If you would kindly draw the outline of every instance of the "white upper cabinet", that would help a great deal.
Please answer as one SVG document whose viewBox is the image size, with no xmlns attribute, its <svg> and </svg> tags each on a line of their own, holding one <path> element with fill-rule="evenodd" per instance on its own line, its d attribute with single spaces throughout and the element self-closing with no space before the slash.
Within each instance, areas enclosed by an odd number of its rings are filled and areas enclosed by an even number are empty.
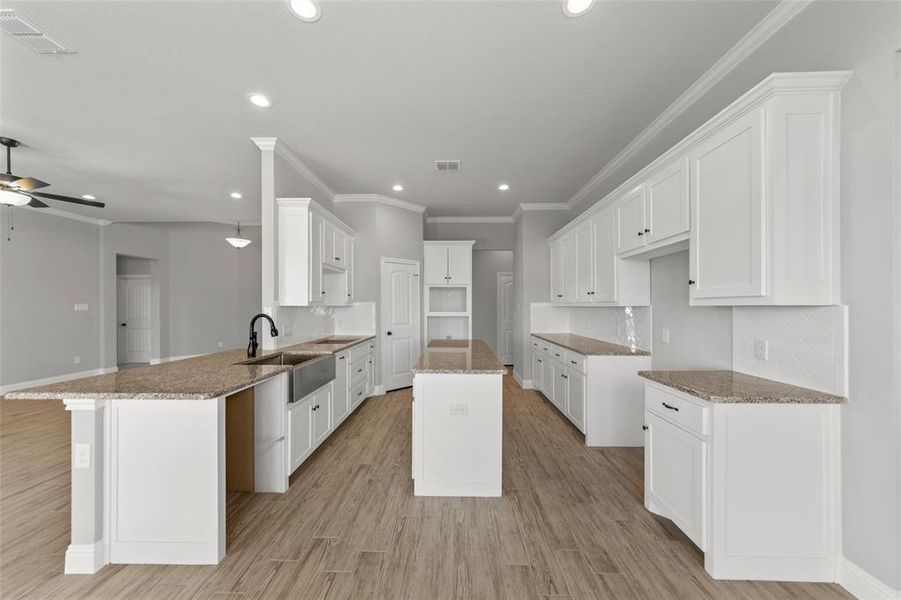
<svg viewBox="0 0 901 600">
<path fill-rule="evenodd" d="M 754 111 L 721 130 L 696 148 L 690 155 L 692 172 L 691 199 L 693 217 L 690 250 L 690 298 L 759 297 L 765 295 L 764 270 L 764 216 L 762 144 L 762 111 Z"/>
<path fill-rule="evenodd" d="M 677 236 L 683 236 L 689 232 L 689 191 L 688 160 L 680 158 L 665 166 L 651 176 L 646 185 L 644 244 L 650 246 L 669 240 Z"/>
<path fill-rule="evenodd" d="M 592 223 L 588 222 L 578 227 L 574 233 L 574 247 L 576 267 L 575 269 L 576 301 L 581 302 L 590 302 L 594 294 L 593 251 L 592 242 L 593 236 Z"/>
<path fill-rule="evenodd" d="M 839 204 L 840 94 L 851 73 L 847 72 L 773 74 L 673 147 L 550 238 L 552 267 L 552 301 L 622 305 L 647 303 L 649 258 L 689 248 L 689 296 L 691 305 L 840 305 Z M 581 292 L 586 278 L 583 261 L 587 244 L 575 234 L 591 222 L 593 254 L 591 290 Z M 573 235 L 576 258 L 570 266 L 565 246 L 566 237 Z M 567 278 L 571 271 L 576 283 L 570 288 Z M 617 259 L 609 259 L 611 246 Z"/>
<path fill-rule="evenodd" d="M 564 237 L 562 241 L 563 281 L 563 291 L 564 301 L 569 302 L 575 302 L 579 300 L 577 274 L 578 269 L 576 249 L 576 242 L 574 233 Z"/>
<path fill-rule="evenodd" d="M 438 242 L 426 241 L 424 245 L 424 273 L 426 285 L 468 285 L 472 283 L 472 249 L 475 241 L 444 241 Z"/>
<path fill-rule="evenodd" d="M 626 195 L 616 203 L 617 225 L 617 251 L 622 253 L 644 246 L 645 222 L 645 187 L 641 186 Z"/>
<path fill-rule="evenodd" d="M 336 217 L 310 199 L 277 199 L 278 256 L 278 301 L 281 306 L 308 306 L 312 304 L 343 305 L 353 302 L 353 253 L 355 232 Z"/>
</svg>

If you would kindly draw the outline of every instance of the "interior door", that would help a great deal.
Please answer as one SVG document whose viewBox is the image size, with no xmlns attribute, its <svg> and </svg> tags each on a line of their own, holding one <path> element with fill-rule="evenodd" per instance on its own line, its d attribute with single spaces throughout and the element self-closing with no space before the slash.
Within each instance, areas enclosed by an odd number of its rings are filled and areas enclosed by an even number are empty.
<svg viewBox="0 0 901 600">
<path fill-rule="evenodd" d="M 616 205 L 617 221 L 617 252 L 624 252 L 644 246 L 645 224 L 645 207 L 644 188 L 639 188 L 623 197 Z"/>
<path fill-rule="evenodd" d="M 411 386 L 413 378 L 412 369 L 419 357 L 421 343 L 419 265 L 415 262 L 390 259 L 384 259 L 382 263 L 381 282 L 381 302 L 382 306 L 381 335 L 382 361 L 386 391 Z"/>
<path fill-rule="evenodd" d="M 594 284 L 592 298 L 592 302 L 612 302 L 617 300 L 617 263 L 618 259 L 616 255 L 616 226 L 614 210 L 606 210 L 592 219 L 593 237 L 595 258 L 594 263 Z"/>
<path fill-rule="evenodd" d="M 424 277 L 426 285 L 444 285 L 448 283 L 448 256 L 447 247 L 429 244 L 424 245 L 424 262 L 425 266 Z"/>
<path fill-rule="evenodd" d="M 117 357 L 119 363 L 148 363 L 151 359 L 151 331 L 152 325 L 151 302 L 151 277 L 147 276 L 123 276 L 118 278 L 117 283 L 119 328 Z"/>
<path fill-rule="evenodd" d="M 498 323 L 497 354 L 503 364 L 508 365 L 513 363 L 513 346 L 514 290 L 513 273 L 498 273 L 497 280 L 497 319 Z"/>
</svg>

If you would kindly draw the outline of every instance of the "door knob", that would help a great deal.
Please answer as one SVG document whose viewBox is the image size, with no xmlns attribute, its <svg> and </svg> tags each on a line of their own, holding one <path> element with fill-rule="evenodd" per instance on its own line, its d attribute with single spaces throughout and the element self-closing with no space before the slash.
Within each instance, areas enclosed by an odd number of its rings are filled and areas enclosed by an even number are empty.
<svg viewBox="0 0 901 600">
<path fill-rule="evenodd" d="M 389 336 L 393 335 L 391 331 L 388 331 L 387 334 Z"/>
</svg>

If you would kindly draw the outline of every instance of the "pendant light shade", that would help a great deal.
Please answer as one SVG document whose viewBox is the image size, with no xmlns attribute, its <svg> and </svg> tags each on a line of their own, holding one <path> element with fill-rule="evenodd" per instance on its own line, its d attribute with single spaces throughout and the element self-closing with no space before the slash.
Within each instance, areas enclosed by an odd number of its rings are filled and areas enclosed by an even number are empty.
<svg viewBox="0 0 901 600">
<path fill-rule="evenodd" d="M 18 192 L 9 190 L 0 190 L 0 204 L 11 206 L 22 206 L 28 204 L 31 200 L 31 198 Z"/>
<path fill-rule="evenodd" d="M 238 222 L 236 226 L 236 232 L 235 236 L 226 238 L 226 241 L 236 249 L 240 249 L 245 247 L 249 245 L 252 241 L 242 236 L 241 232 L 240 223 Z"/>
</svg>

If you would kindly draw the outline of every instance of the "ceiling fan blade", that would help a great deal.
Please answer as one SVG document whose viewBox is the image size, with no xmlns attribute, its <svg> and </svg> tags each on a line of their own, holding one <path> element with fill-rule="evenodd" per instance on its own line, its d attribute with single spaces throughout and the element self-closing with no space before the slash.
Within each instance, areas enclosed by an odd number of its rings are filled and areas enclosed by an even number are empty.
<svg viewBox="0 0 901 600">
<path fill-rule="evenodd" d="M 33 208 L 47 208 L 48 206 L 47 204 L 37 199 L 32 197 L 31 201 L 26 205 Z"/>
<path fill-rule="evenodd" d="M 25 191 L 31 191 L 49 186 L 50 184 L 35 178 L 26 177 L 11 182 L 11 186 L 12 186 Z"/>
<path fill-rule="evenodd" d="M 17 176 L 9 173 L 0 173 L 0 181 L 6 183 L 10 183 L 19 179 L 21 179 Z"/>
<path fill-rule="evenodd" d="M 41 192 L 31 192 L 30 195 L 48 199 L 95 207 L 101 208 L 105 208 L 105 203 L 77 198 Z"/>
</svg>

